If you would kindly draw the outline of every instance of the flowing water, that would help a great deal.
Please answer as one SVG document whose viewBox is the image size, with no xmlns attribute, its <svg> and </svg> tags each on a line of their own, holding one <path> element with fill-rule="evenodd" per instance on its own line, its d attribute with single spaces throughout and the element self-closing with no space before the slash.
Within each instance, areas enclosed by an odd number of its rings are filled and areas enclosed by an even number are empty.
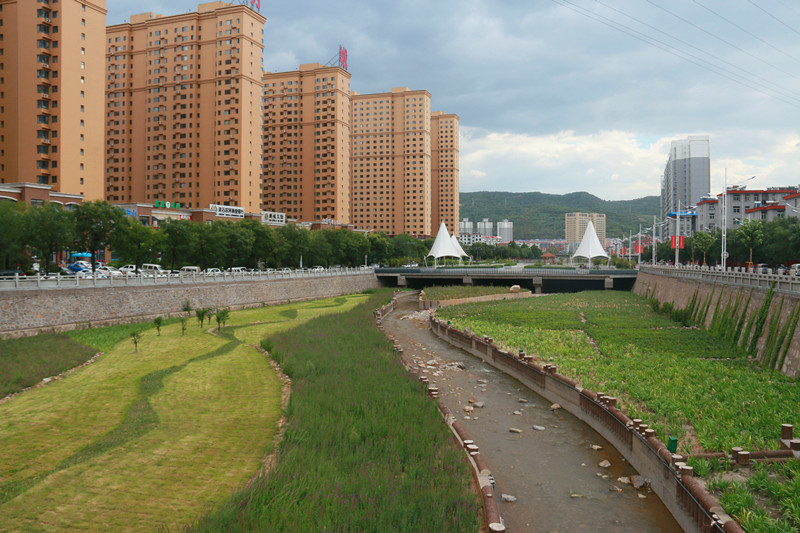
<svg viewBox="0 0 800 533">
<path fill-rule="evenodd" d="M 623 480 L 638 474 L 609 443 L 587 425 L 562 409 L 550 411 L 551 403 L 515 380 L 469 354 L 442 341 L 429 330 L 426 320 L 415 319 L 418 303 L 409 294 L 398 299 L 398 308 L 382 321 L 385 331 L 402 345 L 405 357 L 423 361 L 437 360 L 438 377 L 430 370 L 426 373 L 437 384 L 442 401 L 460 421 L 485 458 L 496 481 L 495 494 L 508 532 L 681 532 L 681 528 L 655 494 L 646 489 L 638 490 Z M 464 409 L 471 401 L 485 404 L 468 414 Z M 516 502 L 501 502 L 501 493 L 516 497 Z M 605 459 L 612 464 L 606 468 L 598 466 Z M 519 428 L 522 433 L 511 433 L 509 428 Z"/>
</svg>

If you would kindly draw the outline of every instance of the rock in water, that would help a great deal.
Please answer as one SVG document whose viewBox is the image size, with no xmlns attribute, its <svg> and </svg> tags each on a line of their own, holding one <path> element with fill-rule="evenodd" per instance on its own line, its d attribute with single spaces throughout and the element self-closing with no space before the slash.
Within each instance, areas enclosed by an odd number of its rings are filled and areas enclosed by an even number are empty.
<svg viewBox="0 0 800 533">
<path fill-rule="evenodd" d="M 513 502 L 517 501 L 517 498 L 515 496 L 507 494 L 502 494 L 502 500 L 505 502 Z"/>
<path fill-rule="evenodd" d="M 509 432 L 516 433 L 522 433 L 522 430 L 517 428 L 512 427 L 512 428 L 509 429 Z"/>
<path fill-rule="evenodd" d="M 540 431 L 544 431 L 546 428 L 543 426 L 538 425 L 534 425 L 533 428 L 535 430 Z"/>
<path fill-rule="evenodd" d="M 607 468 L 611 466 L 611 464 L 608 460 L 604 460 L 600 462 L 598 466 L 602 468 Z"/>
<path fill-rule="evenodd" d="M 519 285 L 512 285 L 510 288 L 510 293 L 515 293 L 515 294 L 520 292 L 521 288 Z"/>
</svg>

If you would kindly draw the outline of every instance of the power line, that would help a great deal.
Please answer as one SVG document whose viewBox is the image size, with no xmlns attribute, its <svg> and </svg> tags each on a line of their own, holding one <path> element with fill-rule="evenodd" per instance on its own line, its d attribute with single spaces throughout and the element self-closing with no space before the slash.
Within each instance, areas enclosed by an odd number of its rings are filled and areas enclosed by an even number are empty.
<svg viewBox="0 0 800 533">
<path fill-rule="evenodd" d="M 780 49 L 739 25 L 710 8 L 704 5 L 697 0 L 692 0 L 698 5 L 745 33 L 758 40 L 776 51 L 797 62 L 800 63 L 800 59 L 797 58 Z"/>
<path fill-rule="evenodd" d="M 737 45 L 722 38 L 714 34 L 695 24 L 689 20 L 663 7 L 656 4 L 651 0 L 647 0 L 650 4 L 680 20 L 685 23 L 714 38 L 722 42 L 779 71 L 796 79 L 800 79 L 800 77 L 773 64 L 745 50 Z M 731 64 L 719 58 L 718 59 L 728 64 Z M 716 57 L 709 53 L 705 52 L 709 55 L 716 58 Z M 756 75 L 751 73 L 747 74 Z"/>
<path fill-rule="evenodd" d="M 723 67 L 720 67 L 692 54 L 688 53 L 618 22 L 576 5 L 566 0 L 552 0 L 553 2 L 599 22 L 668 53 L 745 87 L 765 95 L 773 97 L 789 105 L 800 108 L 800 104 L 792 100 L 798 100 L 798 98 L 790 95 L 786 96 L 769 88 L 763 89 L 746 78 Z"/>
<path fill-rule="evenodd" d="M 800 36 L 800 32 L 790 26 L 781 20 L 777 17 L 773 15 L 760 6 L 756 4 L 753 0 L 748 0 L 750 4 L 751 4 L 776 21 L 784 26 L 791 31 L 792 31 Z"/>
</svg>

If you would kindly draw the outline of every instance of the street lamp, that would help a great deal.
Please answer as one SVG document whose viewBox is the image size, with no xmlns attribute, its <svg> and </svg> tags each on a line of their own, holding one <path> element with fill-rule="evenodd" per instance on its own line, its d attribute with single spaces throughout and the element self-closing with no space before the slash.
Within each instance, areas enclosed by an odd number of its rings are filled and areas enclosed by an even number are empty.
<svg viewBox="0 0 800 533">
<path fill-rule="evenodd" d="M 681 210 L 681 203 L 678 199 L 678 210 L 676 213 L 676 229 L 675 252 L 675 268 L 679 267 L 678 266 L 679 260 L 679 254 L 680 244 L 679 242 L 681 234 L 680 220 Z M 695 206 L 684 205 L 689 210 L 697 208 Z"/>
<path fill-rule="evenodd" d="M 727 167 L 725 170 L 725 182 L 723 193 L 723 207 L 722 243 L 721 262 L 722 272 L 726 272 L 726 261 L 728 256 L 727 247 L 727 198 L 728 194 L 727 175 Z M 753 180 L 756 176 L 752 176 L 752 177 L 739 181 L 738 184 Z"/>
</svg>

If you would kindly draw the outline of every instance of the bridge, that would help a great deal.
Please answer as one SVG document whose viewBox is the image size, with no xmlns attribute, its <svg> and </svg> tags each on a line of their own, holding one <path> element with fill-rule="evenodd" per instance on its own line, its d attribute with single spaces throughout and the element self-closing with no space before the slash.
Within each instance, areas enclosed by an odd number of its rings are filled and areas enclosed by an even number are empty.
<svg viewBox="0 0 800 533">
<path fill-rule="evenodd" d="M 526 268 L 515 266 L 499 268 L 436 268 L 432 267 L 410 268 L 375 268 L 375 274 L 382 283 L 394 286 L 420 288 L 432 285 L 452 285 L 457 284 L 474 285 L 503 285 L 508 286 L 516 284 L 527 288 L 536 293 L 549 292 L 575 292 L 585 290 L 601 290 L 605 289 L 628 290 L 632 288 L 637 276 L 637 270 L 562 268 Z"/>
</svg>

